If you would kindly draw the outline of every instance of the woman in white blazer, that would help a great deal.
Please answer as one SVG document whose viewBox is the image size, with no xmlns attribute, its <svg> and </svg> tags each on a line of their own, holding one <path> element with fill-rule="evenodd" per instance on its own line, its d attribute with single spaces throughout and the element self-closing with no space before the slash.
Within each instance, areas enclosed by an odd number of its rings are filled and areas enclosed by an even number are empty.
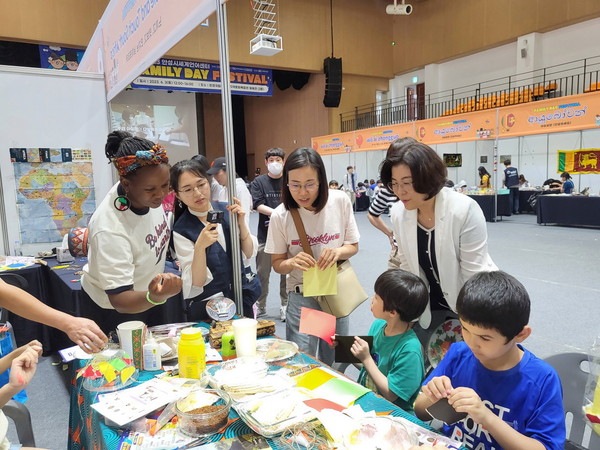
<svg viewBox="0 0 600 450">
<path fill-rule="evenodd" d="M 447 176 L 445 164 L 432 148 L 418 142 L 408 144 L 396 142 L 391 144 L 381 170 L 381 180 L 400 200 L 391 209 L 392 226 L 397 242 L 400 268 L 418 275 L 430 286 L 430 304 L 414 328 L 424 346 L 434 328 L 448 318 L 455 318 L 457 296 L 464 283 L 477 272 L 498 270 L 487 252 L 487 230 L 484 216 L 477 203 L 465 195 L 443 187 Z"/>
</svg>

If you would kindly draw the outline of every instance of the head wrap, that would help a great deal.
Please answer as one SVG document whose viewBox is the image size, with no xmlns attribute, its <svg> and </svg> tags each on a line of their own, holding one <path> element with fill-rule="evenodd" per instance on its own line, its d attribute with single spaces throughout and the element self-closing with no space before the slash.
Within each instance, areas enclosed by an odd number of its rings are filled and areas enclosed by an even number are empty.
<svg viewBox="0 0 600 450">
<path fill-rule="evenodd" d="M 113 165 L 117 168 L 119 175 L 125 176 L 144 166 L 152 165 L 156 165 L 164 163 L 168 163 L 168 157 L 165 148 L 159 144 L 155 144 L 151 149 L 138 151 L 134 155 L 130 155 L 112 158 Z"/>
</svg>

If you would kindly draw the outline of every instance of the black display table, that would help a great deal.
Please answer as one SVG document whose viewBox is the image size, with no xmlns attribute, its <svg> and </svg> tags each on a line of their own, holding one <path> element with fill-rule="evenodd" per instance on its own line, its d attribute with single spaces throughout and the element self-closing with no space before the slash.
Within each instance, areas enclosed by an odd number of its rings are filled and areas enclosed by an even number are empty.
<svg viewBox="0 0 600 450">
<path fill-rule="evenodd" d="M 509 194 L 503 194 L 497 195 L 497 214 L 494 214 L 494 195 L 473 195 L 469 194 L 469 197 L 476 201 L 482 209 L 487 222 L 495 222 L 498 216 L 511 216 L 511 211 L 509 201 Z"/>
<path fill-rule="evenodd" d="M 578 226 L 600 227 L 600 197 L 595 197 L 564 195 L 543 195 L 538 198 L 537 207 L 537 220 L 538 224 L 552 224 Z"/>
</svg>

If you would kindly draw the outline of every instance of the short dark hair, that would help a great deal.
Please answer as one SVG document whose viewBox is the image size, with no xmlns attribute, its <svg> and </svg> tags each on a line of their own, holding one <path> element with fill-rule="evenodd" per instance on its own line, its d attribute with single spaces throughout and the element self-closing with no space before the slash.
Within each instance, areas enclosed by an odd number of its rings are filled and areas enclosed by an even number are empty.
<svg viewBox="0 0 600 450">
<path fill-rule="evenodd" d="M 339 186 L 339 184 L 337 180 L 333 179 L 329 181 L 329 186 L 336 185 L 334 186 Z"/>
<path fill-rule="evenodd" d="M 561 174 L 561 178 L 565 178 L 567 180 L 572 178 L 568 172 L 564 172 Z"/>
<path fill-rule="evenodd" d="M 406 137 L 393 142 L 388 149 L 387 156 L 383 162 L 381 168 L 381 179 L 386 187 L 392 180 L 392 168 L 398 165 L 403 164 L 407 165 L 411 172 L 413 188 L 416 192 L 427 195 L 426 200 L 431 198 L 438 194 L 444 186 L 447 176 L 447 170 L 445 164 L 436 152 L 430 147 L 413 139 L 409 142 Z"/>
<path fill-rule="evenodd" d="M 196 156 L 191 159 L 179 161 L 170 168 L 170 186 L 173 191 L 178 192 L 179 190 L 179 179 L 182 174 L 186 172 L 190 172 L 201 178 L 205 178 L 210 181 L 210 177 L 206 173 L 206 169 Z M 176 221 L 187 208 L 187 207 L 183 202 L 175 201 L 174 212 L 174 220 Z"/>
<path fill-rule="evenodd" d="M 283 159 L 285 159 L 285 152 L 283 149 L 279 148 L 269 148 L 265 153 L 265 160 L 267 160 L 271 157 L 279 157 Z"/>
<path fill-rule="evenodd" d="M 353 169 L 353 166 L 349 165 L 351 166 L 347 166 L 347 170 L 352 169 Z"/>
<path fill-rule="evenodd" d="M 489 329 L 495 329 L 509 341 L 519 334 L 528 323 L 530 315 L 530 298 L 524 286 L 514 277 L 502 271 L 478 272 L 466 282 L 458 295 L 456 308 L 460 319 L 477 326 Z"/>
<path fill-rule="evenodd" d="M 409 272 L 399 269 L 390 269 L 383 273 L 377 278 L 374 288 L 375 292 L 383 301 L 384 307 L 384 311 L 395 311 L 399 314 L 401 321 L 410 322 L 416 320 L 422 315 L 426 308 L 429 301 L 429 296 L 427 288 L 421 278 Z"/>
<path fill-rule="evenodd" d="M 505 159 L 504 161 L 504 165 L 507 166 L 507 165 L 511 165 L 511 159 Z"/>
<path fill-rule="evenodd" d="M 285 161 L 283 169 L 282 192 L 281 199 L 287 211 L 293 208 L 299 208 L 299 206 L 290 193 L 288 185 L 289 181 L 289 171 L 305 167 L 313 167 L 317 172 L 319 185 L 317 198 L 311 206 L 315 207 L 315 212 L 319 212 L 324 208 L 327 203 L 329 194 L 329 189 L 327 183 L 327 177 L 325 167 L 322 158 L 313 148 L 302 147 L 293 151 Z"/>
</svg>

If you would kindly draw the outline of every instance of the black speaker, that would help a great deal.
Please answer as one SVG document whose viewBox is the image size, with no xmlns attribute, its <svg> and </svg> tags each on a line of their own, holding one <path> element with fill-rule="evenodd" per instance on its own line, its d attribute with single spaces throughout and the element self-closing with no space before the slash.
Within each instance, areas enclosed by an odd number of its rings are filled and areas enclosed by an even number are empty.
<svg viewBox="0 0 600 450">
<path fill-rule="evenodd" d="M 337 58 L 329 57 L 324 60 L 324 72 L 326 77 L 325 92 L 323 101 L 324 107 L 338 107 L 340 102 L 342 90 L 342 58 Z"/>
</svg>

